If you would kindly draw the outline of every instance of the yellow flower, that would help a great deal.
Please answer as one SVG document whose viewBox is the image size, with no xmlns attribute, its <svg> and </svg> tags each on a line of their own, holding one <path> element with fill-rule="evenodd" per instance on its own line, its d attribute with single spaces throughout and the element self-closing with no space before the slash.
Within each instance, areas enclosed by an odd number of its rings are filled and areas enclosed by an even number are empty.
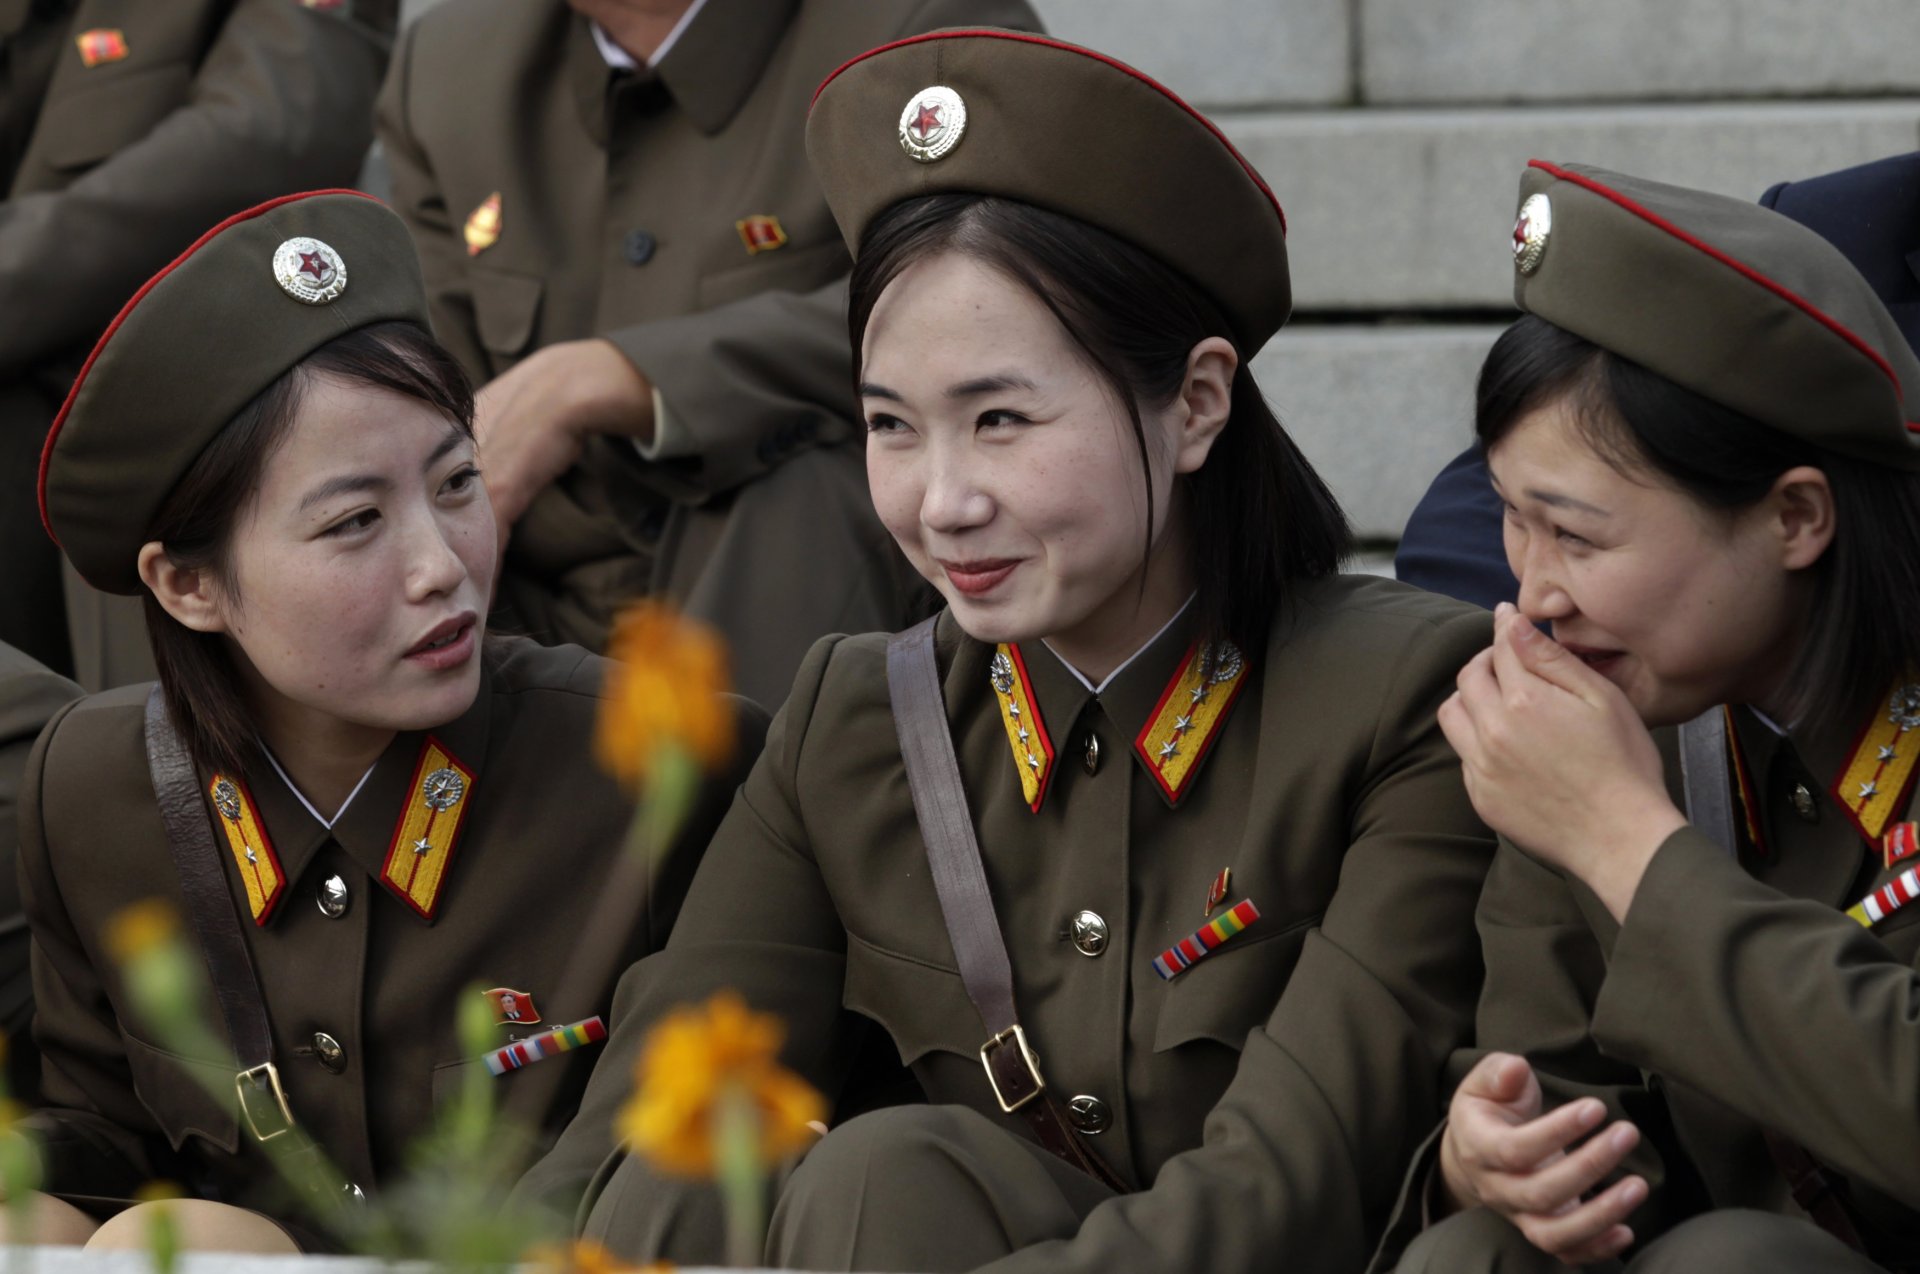
<svg viewBox="0 0 1920 1274">
<path fill-rule="evenodd" d="M 539 1274 L 671 1274 L 675 1266 L 667 1262 L 654 1262 L 643 1266 L 631 1264 L 615 1256 L 599 1243 L 589 1239 L 580 1239 L 564 1245 L 543 1245 L 527 1253 L 526 1261 Z"/>
<path fill-rule="evenodd" d="M 635 788 L 645 782 L 663 748 L 678 745 L 707 769 L 717 769 L 730 758 L 734 745 L 734 717 L 723 697 L 730 685 L 725 644 L 711 628 L 683 617 L 665 603 L 646 599 L 625 610 L 616 623 L 607 651 L 615 663 L 608 676 L 596 734 L 596 753 L 604 769 Z"/>
<path fill-rule="evenodd" d="M 715 1123 L 720 1103 L 734 1092 L 747 1099 L 758 1118 L 758 1157 L 768 1167 L 812 1143 L 816 1134 L 809 1125 L 825 1118 L 825 1101 L 808 1083 L 776 1061 L 786 1031 L 777 1017 L 753 1012 L 736 992 L 722 990 L 703 1005 L 677 1008 L 652 1028 L 636 1070 L 636 1091 L 620 1114 L 618 1131 L 663 1172 L 689 1177 L 711 1177 L 715 1170 Z"/>
<path fill-rule="evenodd" d="M 128 965 L 172 942 L 178 930 L 178 919 L 170 905 L 157 898 L 150 898 L 120 910 L 106 921 L 105 939 L 108 951 L 118 964 Z"/>
</svg>

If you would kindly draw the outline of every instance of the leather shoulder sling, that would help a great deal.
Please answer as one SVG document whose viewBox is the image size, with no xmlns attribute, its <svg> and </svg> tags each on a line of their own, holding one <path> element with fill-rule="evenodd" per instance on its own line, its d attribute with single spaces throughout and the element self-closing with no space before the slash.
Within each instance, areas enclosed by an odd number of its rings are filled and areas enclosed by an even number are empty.
<svg viewBox="0 0 1920 1274">
<path fill-rule="evenodd" d="M 1737 855 L 1727 741 L 1727 722 L 1725 709 L 1717 705 L 1679 727 L 1680 756 L 1686 811 L 1691 824 L 1729 854 Z M 1762 1128 L 1765 1142 L 1796 1203 L 1822 1228 L 1854 1250 L 1865 1252 L 1867 1247 L 1831 1180 L 1810 1153 L 1795 1141 L 1769 1128 Z"/>
<path fill-rule="evenodd" d="M 210 973 L 215 994 L 239 1067 L 234 1080 L 240 1108 L 252 1135 L 263 1144 L 298 1132 L 273 1056 L 271 1030 L 253 964 L 233 904 L 191 758 L 170 719 L 161 689 L 157 685 L 148 696 L 145 714 L 145 741 L 152 781 L 189 918 Z"/>
<path fill-rule="evenodd" d="M 979 1052 L 992 1090 L 1003 1112 L 1022 1114 L 1043 1148 L 1119 1192 L 1130 1189 L 1079 1139 L 1046 1086 L 1036 1057 L 1017 1018 L 1011 967 L 990 894 L 946 718 L 935 655 L 934 618 L 889 638 L 887 675 L 893 714 L 919 827 L 926 845 L 931 874 L 965 989 L 989 1033 Z"/>
</svg>

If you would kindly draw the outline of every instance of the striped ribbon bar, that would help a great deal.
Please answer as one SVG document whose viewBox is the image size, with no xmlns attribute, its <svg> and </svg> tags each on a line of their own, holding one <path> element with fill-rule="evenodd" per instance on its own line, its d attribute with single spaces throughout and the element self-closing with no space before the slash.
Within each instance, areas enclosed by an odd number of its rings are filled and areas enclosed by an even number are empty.
<svg viewBox="0 0 1920 1274">
<path fill-rule="evenodd" d="M 1152 966 L 1163 979 L 1170 980 L 1242 931 L 1259 918 L 1257 907 L 1251 900 L 1244 900 L 1155 958 Z"/>
<path fill-rule="evenodd" d="M 1920 869 L 1908 869 L 1892 881 L 1874 891 L 1848 909 L 1846 914 L 1864 927 L 1869 927 L 1897 911 L 1920 896 Z"/>
<path fill-rule="evenodd" d="M 484 1059 L 489 1070 L 496 1077 L 543 1059 L 605 1040 L 607 1032 L 602 1016 L 591 1018 L 507 1045 L 488 1054 Z"/>
</svg>

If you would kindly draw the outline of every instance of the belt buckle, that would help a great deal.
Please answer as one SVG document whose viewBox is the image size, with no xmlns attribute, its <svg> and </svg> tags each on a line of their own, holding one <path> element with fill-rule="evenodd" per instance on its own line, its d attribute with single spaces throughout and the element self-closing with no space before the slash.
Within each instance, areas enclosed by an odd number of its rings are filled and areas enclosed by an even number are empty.
<svg viewBox="0 0 1920 1274">
<path fill-rule="evenodd" d="M 253 1135 L 259 1142 L 266 1143 L 293 1131 L 295 1122 L 275 1064 L 268 1062 L 236 1073 L 235 1081 L 240 1108 Z M 256 1115 L 256 1103 L 249 1099 L 258 1097 L 263 1093 L 270 1093 L 273 1100 L 271 1105 L 263 1104 L 260 1113 Z M 263 1131 L 263 1122 L 269 1130 Z"/>
<path fill-rule="evenodd" d="M 1037 1058 L 1028 1043 L 1023 1028 L 1017 1023 L 990 1037 L 978 1050 L 992 1090 L 1003 1112 L 1010 1113 L 1017 1111 L 1041 1095 L 1046 1087 L 1038 1069 Z M 1033 1090 L 1012 1103 L 1007 1101 L 996 1079 L 990 1055 L 995 1050 L 1007 1046 L 1010 1042 L 1017 1045 L 1022 1060 L 1033 1082 Z"/>
</svg>

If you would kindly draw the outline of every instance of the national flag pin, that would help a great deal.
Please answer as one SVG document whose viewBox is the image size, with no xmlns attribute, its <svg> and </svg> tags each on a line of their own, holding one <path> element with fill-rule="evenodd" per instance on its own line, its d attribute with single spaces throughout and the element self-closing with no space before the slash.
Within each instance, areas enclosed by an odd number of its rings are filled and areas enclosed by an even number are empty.
<svg viewBox="0 0 1920 1274">
<path fill-rule="evenodd" d="M 762 214 L 756 214 L 736 221 L 735 226 L 748 253 L 753 255 L 783 247 L 790 239 L 776 216 Z"/>
<path fill-rule="evenodd" d="M 505 987 L 497 987 L 481 993 L 494 1004 L 497 1025 L 528 1025 L 538 1023 L 542 1020 L 532 996 L 527 992 Z"/>
<path fill-rule="evenodd" d="M 1211 916 L 1212 910 L 1224 902 L 1231 888 L 1231 867 L 1223 869 L 1213 880 L 1209 888 L 1205 912 L 1203 918 Z"/>
<path fill-rule="evenodd" d="M 468 217 L 463 228 L 463 236 L 469 256 L 477 256 L 498 241 L 502 228 L 502 195 L 497 191 L 488 196 Z"/>
<path fill-rule="evenodd" d="M 89 69 L 105 64 L 120 61 L 129 56 L 130 50 L 122 31 L 116 28 L 98 28 L 83 32 L 76 37 L 75 43 L 84 66 Z"/>
<path fill-rule="evenodd" d="M 1920 852 L 1920 826 L 1908 821 L 1894 824 L 1883 834 L 1882 841 L 1885 868 L 1891 870 L 1894 865 Z"/>
</svg>

